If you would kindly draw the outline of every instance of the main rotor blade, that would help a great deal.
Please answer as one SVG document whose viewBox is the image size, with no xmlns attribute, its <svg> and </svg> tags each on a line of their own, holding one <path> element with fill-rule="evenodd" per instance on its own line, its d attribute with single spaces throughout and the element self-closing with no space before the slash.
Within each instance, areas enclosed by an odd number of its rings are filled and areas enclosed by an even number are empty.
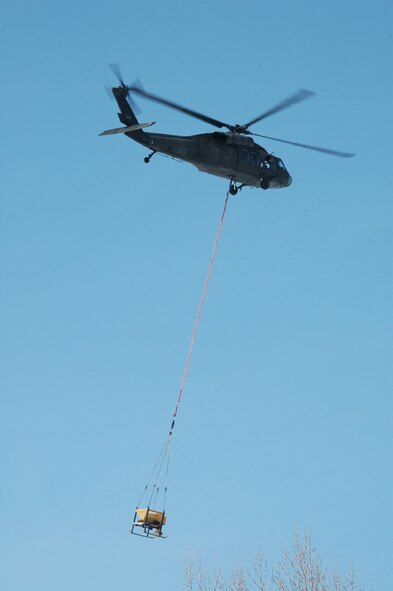
<svg viewBox="0 0 393 591">
<path fill-rule="evenodd" d="M 250 126 L 272 115 L 293 105 L 314 95 L 315 93 L 311 91 L 304 89 L 300 89 L 294 94 L 290 96 L 270 109 L 254 119 L 242 126 L 243 129 L 247 129 Z"/>
<path fill-rule="evenodd" d="M 226 123 L 216 119 L 212 118 L 168 100 L 162 98 L 156 95 L 147 92 L 143 89 L 137 86 L 133 85 L 128 87 L 130 91 L 138 94 L 148 99 L 164 105 L 196 118 L 212 125 L 220 128 L 225 127 L 230 128 L 233 127 Z"/>
<path fill-rule="evenodd" d="M 281 139 L 263 135 L 255 133 L 252 133 L 252 135 L 288 144 L 307 149 L 345 158 L 350 158 L 356 155 L 353 153 L 348 153 L 340 151 L 323 148 L 295 142 Z"/>
</svg>

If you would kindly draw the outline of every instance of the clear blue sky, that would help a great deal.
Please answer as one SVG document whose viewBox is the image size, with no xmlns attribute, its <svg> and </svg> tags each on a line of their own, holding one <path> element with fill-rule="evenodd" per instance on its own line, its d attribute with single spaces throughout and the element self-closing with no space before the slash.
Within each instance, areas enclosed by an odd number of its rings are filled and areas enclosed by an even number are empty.
<svg viewBox="0 0 393 591">
<path fill-rule="evenodd" d="M 296 528 L 311 533 L 328 567 L 353 567 L 370 589 L 393 589 L 392 560 L 392 300 L 392 81 L 393 7 L 391 2 L 229 1 L 72 2 L 0 1 L 1 94 L 0 248 L 1 252 L 0 433 L 0 587 L 6 591 L 139 589 L 181 589 L 185 557 L 199 550 L 208 564 L 229 569 L 261 546 L 273 562 L 283 545 L 291 545 Z M 233 124 L 247 121 L 299 88 L 312 89 L 317 96 L 254 127 L 259 133 L 358 153 L 354 159 L 344 160 L 267 141 L 262 145 L 282 157 L 294 180 L 290 188 L 279 191 L 245 190 L 230 202 L 175 432 L 169 485 L 167 540 L 147 541 L 127 534 L 133 510 L 168 429 L 227 184 L 224 180 L 200 173 L 192 166 L 157 157 L 147 166 L 142 162 L 147 150 L 122 136 L 98 138 L 98 132 L 118 125 L 116 104 L 109 101 L 104 86 L 115 82 L 107 64 L 118 60 L 128 81 L 140 76 L 146 89 Z M 156 131 L 188 134 L 213 131 L 205 124 L 141 99 L 142 120 L 157 120 Z"/>
</svg>

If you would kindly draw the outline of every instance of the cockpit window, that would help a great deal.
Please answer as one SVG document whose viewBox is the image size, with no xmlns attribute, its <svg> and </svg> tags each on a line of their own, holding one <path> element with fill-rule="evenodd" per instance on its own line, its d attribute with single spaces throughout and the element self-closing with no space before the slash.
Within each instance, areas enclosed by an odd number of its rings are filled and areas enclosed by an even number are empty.
<svg viewBox="0 0 393 591">
<path fill-rule="evenodd" d="M 286 170 L 286 169 L 281 159 L 277 159 L 277 164 L 279 168 Z"/>
</svg>

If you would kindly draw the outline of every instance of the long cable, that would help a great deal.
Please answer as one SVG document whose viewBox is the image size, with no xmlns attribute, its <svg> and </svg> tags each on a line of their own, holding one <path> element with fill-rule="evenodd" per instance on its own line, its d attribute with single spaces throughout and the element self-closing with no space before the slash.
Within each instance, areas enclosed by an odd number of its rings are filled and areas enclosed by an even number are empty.
<svg viewBox="0 0 393 591">
<path fill-rule="evenodd" d="M 155 481 L 149 500 L 149 507 L 154 498 L 156 501 L 159 491 L 159 484 L 161 473 L 166 461 L 166 477 L 168 476 L 169 464 L 169 450 L 176 417 L 181 400 L 188 371 L 198 327 L 211 274 L 216 252 L 227 207 L 230 193 L 228 189 L 225 200 L 224 205 L 215 239 L 211 257 L 206 277 L 195 323 L 191 338 L 189 349 L 182 377 L 177 400 L 173 413 L 171 426 L 166 440 L 154 467 L 148 482 L 146 485 L 141 498 L 137 506 L 139 506 L 150 484 L 153 475 L 157 475 Z M 167 491 L 167 485 L 165 482 L 164 491 L 164 505 Z"/>
<path fill-rule="evenodd" d="M 223 209 L 218 228 L 209 265 L 207 275 L 205 281 L 197 315 L 191 339 L 188 353 L 183 373 L 176 405 L 173 414 L 173 419 L 170 431 L 170 435 L 174 428 L 175 421 L 182 396 L 191 358 L 196 335 L 203 307 L 207 289 L 210 278 L 219 239 L 227 207 L 227 205 L 230 193 L 228 189 L 225 200 Z"/>
</svg>

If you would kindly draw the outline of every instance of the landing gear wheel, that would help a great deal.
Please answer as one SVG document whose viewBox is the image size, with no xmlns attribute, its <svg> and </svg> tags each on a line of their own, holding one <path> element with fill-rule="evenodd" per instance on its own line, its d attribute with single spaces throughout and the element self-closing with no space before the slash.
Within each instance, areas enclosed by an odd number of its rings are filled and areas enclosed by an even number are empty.
<svg viewBox="0 0 393 591">
<path fill-rule="evenodd" d="M 238 193 L 238 189 L 235 184 L 231 184 L 229 190 L 230 194 L 234 196 Z"/>
<path fill-rule="evenodd" d="M 262 189 L 265 190 L 267 190 L 269 187 L 269 181 L 266 179 L 262 179 L 260 184 Z"/>
<path fill-rule="evenodd" d="M 149 163 L 151 158 L 153 157 L 156 152 L 156 150 L 153 150 L 148 156 L 144 157 L 144 161 L 145 163 Z"/>
</svg>

